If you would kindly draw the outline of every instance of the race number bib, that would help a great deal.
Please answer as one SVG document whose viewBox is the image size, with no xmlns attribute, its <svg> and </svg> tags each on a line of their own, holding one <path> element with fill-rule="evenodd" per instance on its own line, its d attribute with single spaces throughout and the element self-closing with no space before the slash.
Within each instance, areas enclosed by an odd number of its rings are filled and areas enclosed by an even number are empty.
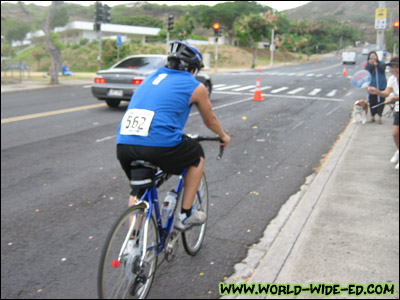
<svg viewBox="0 0 400 300">
<path fill-rule="evenodd" d="M 129 135 L 148 136 L 148 134 L 152 120 L 154 116 L 154 111 L 152 111 L 141 109 L 129 109 L 125 114 L 122 121 L 121 125 L 121 129 L 120 133 L 123 135 Z"/>
</svg>

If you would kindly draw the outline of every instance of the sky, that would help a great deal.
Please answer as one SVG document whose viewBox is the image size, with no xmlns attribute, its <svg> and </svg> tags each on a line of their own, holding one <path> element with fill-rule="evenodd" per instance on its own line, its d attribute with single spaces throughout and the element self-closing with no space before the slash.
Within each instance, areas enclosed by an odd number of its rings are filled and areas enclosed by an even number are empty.
<svg viewBox="0 0 400 300">
<path fill-rule="evenodd" d="M 263 5 L 265 5 L 280 11 L 297 7 L 305 4 L 311 1 L 255 1 Z M 219 3 L 226 2 L 228 1 L 146 1 L 146 2 L 158 4 L 177 5 L 208 5 L 213 6 Z M 125 4 L 129 3 L 138 2 L 136 1 L 100 1 L 104 4 L 106 4 L 111 7 L 117 5 Z M 22 1 L 23 3 L 28 4 L 33 3 L 37 5 L 45 6 L 49 6 L 51 3 L 51 1 Z M 91 5 L 96 1 L 63 1 L 69 3 L 75 3 L 81 5 L 87 6 Z M 3 2 L 11 2 L 16 3 L 19 1 L 0 1 Z"/>
</svg>

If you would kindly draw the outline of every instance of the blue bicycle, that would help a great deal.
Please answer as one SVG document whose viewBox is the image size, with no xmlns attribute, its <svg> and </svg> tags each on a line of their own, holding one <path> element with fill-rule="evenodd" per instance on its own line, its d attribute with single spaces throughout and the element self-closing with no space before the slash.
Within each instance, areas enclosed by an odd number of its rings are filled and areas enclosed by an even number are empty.
<svg viewBox="0 0 400 300">
<path fill-rule="evenodd" d="M 176 205 L 173 214 L 165 221 L 161 217 L 157 190 L 171 175 L 159 170 L 157 166 L 143 161 L 134 161 L 131 165 L 142 174 L 147 174 L 138 179 L 143 183 L 150 183 L 150 187 L 146 188 L 139 203 L 130 207 L 117 219 L 108 235 L 101 256 L 98 274 L 98 298 L 130 299 L 135 298 L 144 299 L 149 293 L 157 266 L 157 257 L 164 252 L 164 259 L 170 262 L 176 256 L 179 236 L 180 231 L 174 228 L 176 216 L 175 211 L 181 207 L 184 190 L 184 178 L 186 171 L 185 169 L 180 176 L 175 191 L 177 195 Z M 187 253 L 193 256 L 199 252 L 205 235 L 207 221 L 199 226 L 193 226 L 181 232 L 182 242 Z M 192 207 L 207 214 L 208 210 L 208 188 L 204 172 Z M 210 137 L 191 136 L 198 141 L 220 141 L 220 138 Z M 224 147 L 220 147 L 220 152 L 217 159 L 221 159 Z"/>
</svg>

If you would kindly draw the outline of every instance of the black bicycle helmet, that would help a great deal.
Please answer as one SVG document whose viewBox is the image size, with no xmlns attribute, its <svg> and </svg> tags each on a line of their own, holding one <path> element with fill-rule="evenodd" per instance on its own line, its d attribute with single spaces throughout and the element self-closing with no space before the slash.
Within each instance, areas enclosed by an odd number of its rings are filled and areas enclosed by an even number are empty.
<svg viewBox="0 0 400 300">
<path fill-rule="evenodd" d="M 189 71 L 191 69 L 196 69 L 196 73 L 199 70 L 204 67 L 201 53 L 194 47 L 180 41 L 174 41 L 170 43 L 171 46 L 170 51 L 168 54 L 168 67 L 174 69 Z"/>
</svg>

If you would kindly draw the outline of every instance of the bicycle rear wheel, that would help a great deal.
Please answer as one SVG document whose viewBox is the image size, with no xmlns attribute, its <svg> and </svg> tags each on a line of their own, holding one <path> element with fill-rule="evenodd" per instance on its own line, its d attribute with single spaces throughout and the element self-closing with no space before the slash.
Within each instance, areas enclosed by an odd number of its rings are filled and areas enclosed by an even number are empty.
<svg viewBox="0 0 400 300">
<path fill-rule="evenodd" d="M 146 255 L 143 257 L 144 250 L 145 229 L 146 219 L 148 214 L 145 209 L 145 203 L 128 208 L 118 219 L 114 224 L 107 238 L 100 260 L 98 275 L 98 298 L 105 299 L 113 298 L 118 299 L 144 299 L 147 295 L 152 284 L 157 264 L 157 258 L 156 253 L 158 242 L 156 224 L 152 215 L 148 223 Z"/>
<path fill-rule="evenodd" d="M 193 226 L 185 230 L 182 234 L 182 239 L 184 247 L 186 251 L 189 255 L 194 256 L 198 253 L 200 249 L 205 236 L 207 221 L 199 226 Z M 204 212 L 207 216 L 208 212 L 208 188 L 206 178 L 204 173 L 203 173 L 196 196 L 194 200 L 193 207 L 195 209 Z M 183 190 L 181 196 L 183 196 Z"/>
</svg>

